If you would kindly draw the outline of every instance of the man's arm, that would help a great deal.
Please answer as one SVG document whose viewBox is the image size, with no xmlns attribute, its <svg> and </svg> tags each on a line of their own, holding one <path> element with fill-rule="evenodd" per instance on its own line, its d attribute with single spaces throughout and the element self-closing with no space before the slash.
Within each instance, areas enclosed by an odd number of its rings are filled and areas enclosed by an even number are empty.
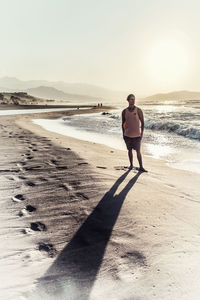
<svg viewBox="0 0 200 300">
<path fill-rule="evenodd" d="M 142 110 L 139 108 L 138 109 L 138 114 L 141 124 L 141 137 L 143 137 L 144 125 L 144 119 Z"/>
<path fill-rule="evenodd" d="M 124 131 L 125 117 L 125 108 L 122 112 L 122 130 L 124 136 Z"/>
</svg>

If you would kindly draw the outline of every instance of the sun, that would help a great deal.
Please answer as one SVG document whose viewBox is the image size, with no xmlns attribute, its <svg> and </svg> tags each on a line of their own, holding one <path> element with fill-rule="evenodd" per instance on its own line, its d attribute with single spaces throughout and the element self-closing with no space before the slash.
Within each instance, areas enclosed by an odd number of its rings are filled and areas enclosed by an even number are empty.
<svg viewBox="0 0 200 300">
<path fill-rule="evenodd" d="M 188 48 L 185 44 L 177 40 L 173 39 L 169 39 L 165 40 L 161 40 L 154 43 L 148 48 L 147 46 L 144 61 L 144 66 L 145 70 L 154 81 L 161 82 L 176 82 L 183 78 L 187 73 L 189 69 L 190 65 L 190 58 Z"/>
</svg>

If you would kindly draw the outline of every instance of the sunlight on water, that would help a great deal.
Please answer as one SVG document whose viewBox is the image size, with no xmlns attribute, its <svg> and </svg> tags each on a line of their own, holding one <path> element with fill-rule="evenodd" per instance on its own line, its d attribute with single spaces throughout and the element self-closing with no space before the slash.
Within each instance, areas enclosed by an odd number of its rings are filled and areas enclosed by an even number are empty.
<svg viewBox="0 0 200 300">
<path fill-rule="evenodd" d="M 175 153 L 175 150 L 170 146 L 166 146 L 165 144 L 165 146 L 157 144 L 147 144 L 145 145 L 148 152 L 152 154 L 150 155 L 153 156 L 155 158 L 166 158 L 164 157 L 171 155 L 169 154 Z"/>
<path fill-rule="evenodd" d="M 146 106 L 146 108 L 151 109 L 152 109 L 156 112 L 164 113 L 171 112 L 180 111 L 180 107 L 179 106 L 167 105 L 156 105 L 152 106 L 148 105 L 150 106 Z"/>
</svg>

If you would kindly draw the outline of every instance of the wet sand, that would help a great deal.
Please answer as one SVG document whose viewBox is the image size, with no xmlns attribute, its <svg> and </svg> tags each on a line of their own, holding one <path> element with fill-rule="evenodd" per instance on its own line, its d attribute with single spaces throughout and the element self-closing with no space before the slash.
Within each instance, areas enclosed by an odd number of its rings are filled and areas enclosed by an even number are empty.
<svg viewBox="0 0 200 300">
<path fill-rule="evenodd" d="M 143 156 L 144 167 L 148 169 L 149 173 L 139 173 L 135 167 L 132 171 L 127 171 L 128 161 L 126 152 L 98 144 L 82 141 L 50 132 L 31 122 L 31 118 L 52 118 L 71 114 L 67 111 L 32 115 L 1 117 L 1 167 L 0 171 L 1 191 L 1 220 L 0 224 L 1 250 L 1 299 L 57 299 L 84 299 L 98 300 L 106 298 L 111 300 L 138 299 L 167 299 L 199 299 L 200 292 L 199 281 L 200 271 L 198 265 L 200 245 L 199 192 L 199 176 L 194 173 L 170 168 L 162 161 Z M 134 154 L 134 166 L 138 165 Z M 91 112 L 85 110 L 81 113 Z"/>
<path fill-rule="evenodd" d="M 62 104 L 50 104 L 52 105 L 47 104 L 23 105 L 5 104 L 0 104 L 0 110 L 13 110 L 30 109 L 34 109 L 57 108 L 82 108 L 82 107 L 86 108 L 90 108 L 96 105 L 75 105 L 71 104 L 66 105 Z M 98 109 L 97 105 L 96 108 Z"/>
</svg>

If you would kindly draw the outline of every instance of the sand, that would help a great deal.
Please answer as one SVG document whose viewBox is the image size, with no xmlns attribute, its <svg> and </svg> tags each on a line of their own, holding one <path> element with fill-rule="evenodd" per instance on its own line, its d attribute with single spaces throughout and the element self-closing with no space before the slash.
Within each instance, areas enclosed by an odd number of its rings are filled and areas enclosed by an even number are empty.
<svg viewBox="0 0 200 300">
<path fill-rule="evenodd" d="M 200 269 L 198 265 L 200 246 L 200 230 L 199 175 L 195 173 L 171 168 L 162 160 L 156 159 L 143 155 L 144 166 L 149 173 L 138 172 L 135 168 L 127 171 L 128 159 L 126 151 L 113 149 L 103 145 L 83 141 L 47 131 L 32 122 L 32 118 L 52 118 L 71 114 L 67 112 L 1 117 L 1 166 L 0 170 L 1 192 L 1 220 L 0 224 L 1 250 L 0 260 L 1 268 L 1 287 L 0 291 L 2 299 L 52 299 L 85 299 L 96 300 L 105 299 L 118 300 L 175 299 L 188 300 L 199 299 L 200 295 L 199 279 Z M 134 153 L 134 166 L 138 165 Z M 85 110 L 81 113 L 91 112 L 95 110 Z"/>
</svg>

